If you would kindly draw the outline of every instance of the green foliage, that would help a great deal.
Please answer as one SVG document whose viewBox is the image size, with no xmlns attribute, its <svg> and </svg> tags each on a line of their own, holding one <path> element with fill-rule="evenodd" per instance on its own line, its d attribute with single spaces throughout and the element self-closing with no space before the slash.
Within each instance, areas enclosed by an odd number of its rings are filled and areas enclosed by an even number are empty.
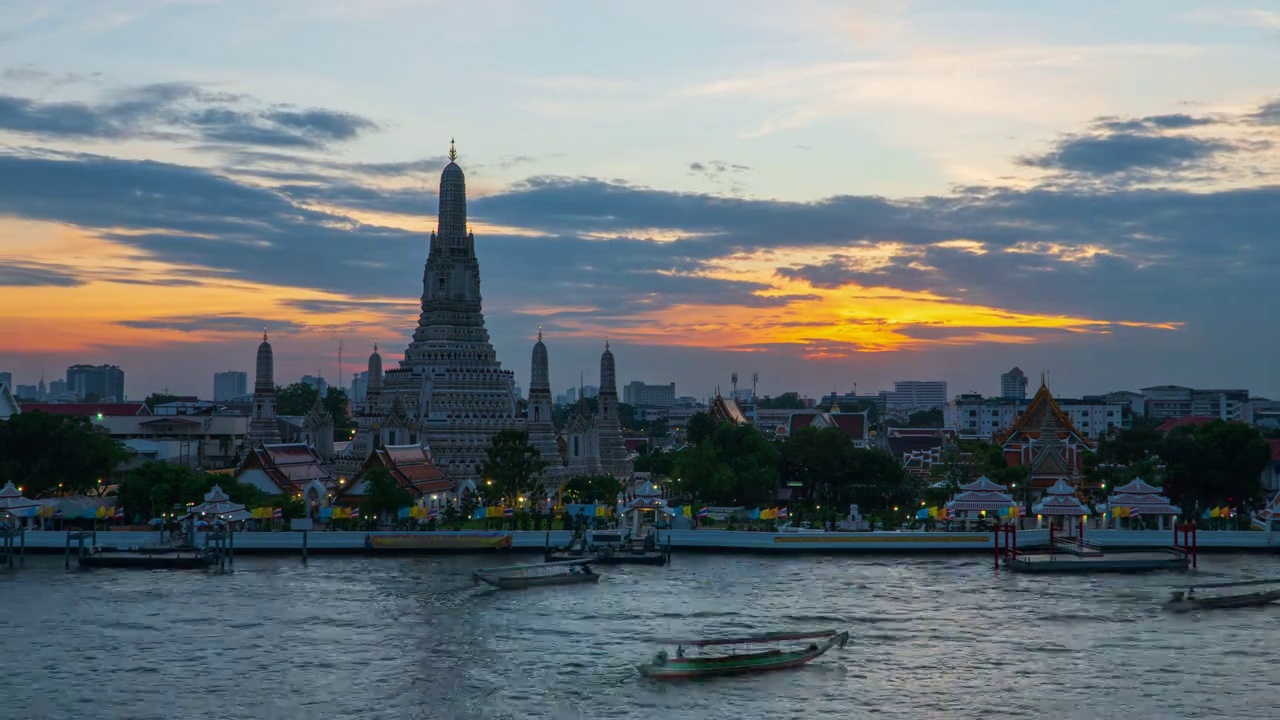
<svg viewBox="0 0 1280 720">
<path fill-rule="evenodd" d="M 674 451 L 665 451 L 660 449 L 641 454 L 634 463 L 633 469 L 638 472 L 648 472 L 655 476 L 667 477 L 671 475 L 678 454 Z"/>
<path fill-rule="evenodd" d="M 199 472 L 187 467 L 163 462 L 150 462 L 126 472 L 119 486 L 118 502 L 131 518 L 153 518 L 164 512 L 171 512 L 202 501 L 205 494 L 215 485 L 219 485 L 232 501 L 250 508 L 264 506 L 265 495 L 255 487 L 240 483 L 228 476 L 217 476 Z"/>
<path fill-rule="evenodd" d="M 717 428 L 720 423 L 710 415 L 704 412 L 699 412 L 692 416 L 686 429 L 686 438 L 689 445 L 700 445 L 704 440 L 708 439 Z"/>
<path fill-rule="evenodd" d="M 935 409 L 919 411 L 909 414 L 907 421 L 907 427 L 920 428 L 942 428 L 944 423 L 943 410 Z"/>
<path fill-rule="evenodd" d="M 307 504 L 300 498 L 296 496 L 286 495 L 277 495 L 268 497 L 260 506 L 265 507 L 277 507 L 281 508 L 283 519 L 287 521 L 296 518 L 305 518 L 309 516 Z"/>
<path fill-rule="evenodd" d="M 528 443 L 527 432 L 516 430 L 503 430 L 493 438 L 487 452 L 487 458 L 482 467 L 482 473 L 485 478 L 493 481 L 493 488 L 498 497 L 513 505 L 519 497 L 539 497 L 544 492 L 541 475 L 548 463 L 541 459 L 539 451 Z"/>
<path fill-rule="evenodd" d="M 349 415 L 349 400 L 345 389 L 334 386 L 328 386 L 323 401 L 323 405 L 333 418 L 335 430 L 350 429 L 355 428 L 356 424 Z"/>
<path fill-rule="evenodd" d="M 798 392 L 786 392 L 776 397 L 765 397 L 757 401 L 757 409 L 805 409 L 806 405 L 803 399 L 801 399 Z"/>
<path fill-rule="evenodd" d="M 0 424 L 0 483 L 11 480 L 27 497 L 42 498 L 60 494 L 85 494 L 97 492 L 104 487 L 117 466 L 128 458 L 128 453 L 123 446 L 92 425 L 88 419 L 35 411 L 15 415 Z"/>
<path fill-rule="evenodd" d="M 413 501 L 411 494 L 396 481 L 385 467 L 377 466 L 370 469 L 364 476 L 367 486 L 366 498 L 361 507 L 362 514 L 369 519 L 384 514 L 395 515 L 400 509 L 412 505 Z"/>
<path fill-rule="evenodd" d="M 179 401 L 179 396 L 167 393 L 150 393 L 143 402 L 151 411 L 158 405 Z M 85 402 L 90 402 L 87 397 Z"/>
<path fill-rule="evenodd" d="M 563 502 L 582 503 L 613 503 L 623 488 L 622 483 L 609 475 L 583 476 L 571 478 L 565 485 L 562 492 Z"/>
<path fill-rule="evenodd" d="M 858 504 L 865 513 L 890 512 L 893 507 L 905 508 L 914 504 L 919 494 L 916 484 L 890 455 L 879 451 L 859 448 L 839 429 L 806 427 L 798 431 L 782 445 L 780 466 L 785 481 L 795 489 L 799 504 L 821 506 L 839 515 L 850 504 Z"/>
<path fill-rule="evenodd" d="M 276 414 L 286 416 L 299 416 L 308 414 L 319 393 L 317 389 L 304 383 L 298 382 L 284 387 L 276 386 Z"/>
<path fill-rule="evenodd" d="M 700 413 L 692 418 L 690 425 L 690 443 L 696 429 L 699 435 L 705 434 L 697 445 L 680 452 L 671 473 L 679 479 L 681 491 L 710 504 L 729 505 L 774 502 L 780 479 L 777 467 L 778 450 L 751 425 L 734 426 L 730 423 L 717 423 L 706 414 Z"/>
<path fill-rule="evenodd" d="M 1165 464 L 1164 487 L 1172 499 L 1179 504 L 1189 517 L 1199 517 L 1206 508 L 1227 505 L 1238 508 L 1249 508 L 1262 499 L 1261 473 L 1270 461 L 1270 447 L 1255 428 L 1242 424 L 1216 420 L 1201 427 L 1185 426 L 1176 428 L 1166 435 L 1160 445 L 1160 455 Z"/>
<path fill-rule="evenodd" d="M 1088 452 L 1083 456 L 1083 475 L 1089 482 L 1111 488 L 1124 484 L 1136 478 L 1141 478 L 1150 483 L 1159 486 L 1163 477 L 1163 463 L 1160 457 L 1163 436 L 1149 425 L 1120 430 L 1101 439 L 1096 451 Z"/>
</svg>

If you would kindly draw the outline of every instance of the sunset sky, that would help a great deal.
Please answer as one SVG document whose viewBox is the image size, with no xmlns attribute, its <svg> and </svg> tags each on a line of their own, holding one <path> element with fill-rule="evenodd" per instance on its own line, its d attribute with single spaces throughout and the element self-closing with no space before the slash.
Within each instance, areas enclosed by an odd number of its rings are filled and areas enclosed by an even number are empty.
<svg viewBox="0 0 1280 720">
<path fill-rule="evenodd" d="M 317 373 L 336 381 L 339 339 L 345 342 L 344 382 L 362 366 L 375 340 L 393 365 L 414 329 L 440 170 L 453 137 L 466 175 L 488 326 L 500 359 L 527 386 L 532 341 L 544 328 L 555 391 L 596 379 L 605 337 L 617 356 L 619 381 L 676 382 L 678 394 L 701 395 L 758 371 L 761 393 L 888 390 L 896 379 L 946 379 L 952 392 L 998 393 L 998 375 L 1016 365 L 1034 378 L 1047 371 L 1063 396 L 1164 384 L 1248 388 L 1258 395 L 1280 396 L 1275 292 L 1280 269 L 1280 9 L 1266 2 L 924 0 L 601 2 L 378 0 L 6 0 L 0 19 L 0 318 L 6 331 L 0 366 L 22 384 L 62 377 L 71 362 L 120 364 L 131 397 L 162 389 L 209 397 L 215 370 L 250 370 L 263 326 L 272 333 L 278 383 Z"/>
</svg>

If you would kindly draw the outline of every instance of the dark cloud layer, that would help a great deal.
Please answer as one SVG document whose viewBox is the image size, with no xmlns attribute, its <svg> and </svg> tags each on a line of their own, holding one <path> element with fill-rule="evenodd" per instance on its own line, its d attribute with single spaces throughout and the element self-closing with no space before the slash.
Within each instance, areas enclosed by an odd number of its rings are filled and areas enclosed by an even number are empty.
<svg viewBox="0 0 1280 720">
<path fill-rule="evenodd" d="M 805 203 L 665 191 L 601 178 L 535 176 L 469 204 L 474 220 L 527 230 L 527 234 L 478 236 L 486 307 L 499 325 L 524 322 L 523 312 L 541 312 L 564 319 L 595 319 L 619 328 L 646 321 L 638 313 L 687 304 L 729 304 L 765 310 L 850 284 L 920 292 L 1018 311 L 1152 322 L 1189 321 L 1208 333 L 1240 332 L 1261 317 L 1280 265 L 1280 247 L 1266 241 L 1280 224 L 1280 187 L 1264 186 L 1213 190 L 1048 183 L 1030 188 L 966 187 L 946 195 L 903 199 L 843 195 Z M 0 98 L 0 128 L 40 137 L 132 137 L 147 133 L 172 133 L 182 141 L 223 142 L 229 166 L 222 171 L 29 148 L 0 155 L 0 214 L 86 228 L 148 257 L 197 268 L 206 276 L 316 289 L 357 299 L 351 304 L 311 300 L 294 302 L 297 309 L 318 314 L 357 310 L 394 315 L 411 327 L 428 243 L 424 234 L 357 222 L 340 209 L 432 217 L 436 199 L 429 190 L 382 190 L 362 183 L 375 179 L 439 171 L 443 158 L 378 164 L 298 157 L 274 150 L 345 142 L 374 127 L 371 121 L 344 113 L 252 106 L 251 101 L 184 85 L 159 85 L 136 89 L 95 105 Z M 1220 121 L 1180 114 L 1106 119 L 1021 162 L 1056 173 L 1108 177 L 1141 172 L 1186 173 L 1238 148 L 1232 142 L 1184 134 Z M 762 297 L 770 276 L 733 277 L 714 271 L 738 253 L 775 266 L 777 279 L 809 285 L 786 297 Z M 72 285 L 79 279 L 55 267 L 13 264 L 0 271 L 0 284 Z M 133 322 L 136 327 L 161 327 L 185 331 L 257 329 L 263 318 L 198 318 Z M 733 174 L 747 169 L 717 160 L 689 164 L 694 173 Z M 1280 112 L 1278 103 L 1249 115 L 1256 123 Z M 244 181 L 243 174 L 277 179 L 273 187 Z M 634 237 L 653 227 L 672 242 Z"/>
<path fill-rule="evenodd" d="M 76 102 L 48 102 L 11 95 L 0 95 L 0 129 L 47 139 L 149 139 L 184 140 L 237 145 L 316 149 L 352 139 L 379 126 L 373 120 L 349 113 L 322 109 L 298 109 L 285 105 L 260 106 L 250 97 L 211 91 L 191 83 L 162 83 L 122 89 L 96 103 Z"/>
<path fill-rule="evenodd" d="M 1112 134 L 1071 136 L 1056 143 L 1052 150 L 1042 155 L 1020 158 L 1020 164 L 1039 168 L 1095 175 L 1110 175 L 1135 171 L 1159 171 L 1180 170 L 1209 159 L 1218 154 L 1232 150 L 1234 146 L 1229 142 L 1175 135 L 1169 136 L 1122 132 Z"/>
<path fill-rule="evenodd" d="M 68 287 L 80 285 L 83 281 L 76 272 L 69 268 L 55 265 L 33 262 L 0 261 L 0 286 L 55 286 Z"/>
</svg>

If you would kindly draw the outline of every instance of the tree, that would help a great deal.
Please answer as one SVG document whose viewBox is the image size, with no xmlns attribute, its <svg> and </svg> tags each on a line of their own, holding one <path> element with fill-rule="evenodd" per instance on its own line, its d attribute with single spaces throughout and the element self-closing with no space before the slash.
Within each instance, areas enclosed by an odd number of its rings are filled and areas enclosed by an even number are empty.
<svg viewBox="0 0 1280 720">
<path fill-rule="evenodd" d="M 943 411 L 940 409 L 936 409 L 918 411 L 909 414 L 907 421 L 907 426 L 915 428 L 942 428 L 944 423 Z"/>
<path fill-rule="evenodd" d="M 680 452 L 671 473 L 679 479 L 681 491 L 706 502 L 724 505 L 771 503 L 775 500 L 780 478 L 777 467 L 778 449 L 751 425 L 736 426 L 728 422 L 718 423 L 706 413 L 698 413 L 691 418 L 689 439 L 692 444 L 695 437 L 702 437 L 697 444 Z"/>
<path fill-rule="evenodd" d="M 277 385 L 276 392 L 276 411 L 278 415 L 287 416 L 299 416 L 306 415 L 314 404 L 319 393 L 317 389 L 304 383 L 298 382 L 282 388 Z"/>
<path fill-rule="evenodd" d="M 1200 427 L 1186 426 L 1175 428 L 1166 435 L 1161 444 L 1160 455 L 1166 465 L 1164 486 L 1171 498 L 1180 505 L 1187 516 L 1199 517 L 1204 509 L 1226 505 L 1237 508 L 1250 508 L 1262 499 L 1261 473 L 1270 461 L 1270 447 L 1255 429 L 1245 424 L 1216 420 Z"/>
<path fill-rule="evenodd" d="M 807 406 L 804 400 L 801 399 L 798 392 L 785 392 L 776 397 L 765 397 L 757 401 L 757 409 L 805 409 Z"/>
<path fill-rule="evenodd" d="M 367 484 L 366 498 L 362 506 L 362 512 L 366 517 L 373 518 L 386 513 L 394 516 L 400 509 L 410 506 L 413 502 L 412 496 L 391 475 L 385 467 L 375 466 L 363 476 Z"/>
<path fill-rule="evenodd" d="M 600 475 L 596 476 L 580 476 L 572 478 L 566 482 L 562 492 L 562 497 L 575 503 L 603 503 L 612 504 L 623 489 L 622 483 L 610 475 Z"/>
<path fill-rule="evenodd" d="M 185 466 L 153 461 L 128 471 L 121 480 L 118 493 L 119 502 L 131 517 L 157 517 L 160 513 L 202 502 L 204 495 L 217 485 L 225 492 L 231 501 L 251 508 L 261 506 L 267 497 L 255 487 L 239 482 L 228 476 L 218 476 L 202 473 Z"/>
<path fill-rule="evenodd" d="M 503 430 L 493 438 L 487 452 L 487 458 L 482 467 L 482 473 L 488 480 L 492 480 L 495 492 L 509 505 L 515 506 L 521 497 L 529 498 L 540 496 L 544 492 L 541 474 L 549 464 L 542 460 L 537 449 L 528 443 L 527 433 L 519 430 Z"/>
<path fill-rule="evenodd" d="M 0 483 L 10 481 L 19 486 L 28 497 L 43 498 L 61 494 L 87 494 L 103 487 L 118 465 L 128 459 L 128 451 L 86 418 L 37 412 L 16 414 L 0 424 Z"/>
<path fill-rule="evenodd" d="M 179 396 L 164 392 L 159 393 L 152 393 L 145 398 L 144 403 L 150 410 L 154 410 L 155 406 L 179 401 Z M 86 397 L 86 402 L 90 401 Z"/>
<path fill-rule="evenodd" d="M 639 455 L 634 464 L 633 469 L 638 472 L 648 472 L 655 476 L 671 476 L 677 455 L 676 451 L 666 451 L 659 449 Z"/>
<path fill-rule="evenodd" d="M 325 408 L 333 418 L 335 430 L 350 429 L 357 427 L 349 415 L 349 400 L 345 389 L 329 385 L 324 396 L 323 403 Z"/>
</svg>

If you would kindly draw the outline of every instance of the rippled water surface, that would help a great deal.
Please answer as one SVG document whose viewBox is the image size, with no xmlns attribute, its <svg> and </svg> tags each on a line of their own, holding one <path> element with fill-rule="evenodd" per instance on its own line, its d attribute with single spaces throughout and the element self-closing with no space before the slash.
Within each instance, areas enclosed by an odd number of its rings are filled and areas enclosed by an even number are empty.
<svg viewBox="0 0 1280 720">
<path fill-rule="evenodd" d="M 505 718 L 808 718 L 817 716 L 907 718 L 1159 718 L 1266 717 L 1280 702 L 1275 668 L 1280 667 L 1280 607 L 1173 616 L 1159 609 L 1177 575 L 1022 578 L 993 572 L 985 559 L 677 556 L 671 568 L 604 568 L 601 584 L 502 592 L 473 587 L 468 574 L 477 567 L 532 558 L 459 557 L 419 559 L 315 558 L 305 567 L 296 559 L 239 558 L 233 574 L 122 571 L 64 572 L 60 558 L 28 557 L 26 569 L 0 573 L 0 716 L 19 718 Z M 652 638 L 699 633 L 848 627 L 853 634 L 851 645 L 799 670 L 698 683 L 662 684 L 641 680 L 634 667 L 653 653 Z M 1280 558 L 1204 557 L 1198 574 L 1216 579 L 1280 576 Z"/>
</svg>

